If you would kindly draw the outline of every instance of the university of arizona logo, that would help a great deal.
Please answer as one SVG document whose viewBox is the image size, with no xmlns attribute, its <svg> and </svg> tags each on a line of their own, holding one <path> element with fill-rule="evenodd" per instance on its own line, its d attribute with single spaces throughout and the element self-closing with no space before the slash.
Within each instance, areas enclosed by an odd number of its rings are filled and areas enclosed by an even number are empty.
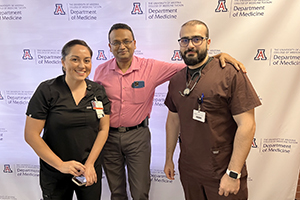
<svg viewBox="0 0 300 200">
<path fill-rule="evenodd" d="M 180 51 L 178 50 L 174 50 L 174 53 L 171 59 L 173 61 L 181 61 L 182 59 L 181 54 L 180 56 Z"/>
<path fill-rule="evenodd" d="M 143 14 L 143 11 L 142 11 L 140 3 L 133 3 L 133 11 L 132 9 L 131 14 Z"/>
<path fill-rule="evenodd" d="M 55 8 L 54 15 L 65 15 L 66 14 L 64 10 L 63 9 L 62 4 L 55 4 Z"/>
<path fill-rule="evenodd" d="M 12 173 L 13 171 L 12 172 L 11 168 L 9 164 L 5 164 L 4 167 L 4 168 L 3 172 L 6 173 Z"/>
<path fill-rule="evenodd" d="M 258 49 L 257 52 L 256 57 L 255 55 L 254 60 L 267 60 L 267 58 L 265 54 L 265 49 Z"/>
<path fill-rule="evenodd" d="M 24 49 L 23 51 L 23 55 L 22 59 L 25 60 L 32 60 L 33 58 L 31 54 L 30 55 L 30 50 L 28 49 Z"/>
<path fill-rule="evenodd" d="M 3 100 L 4 99 L 1 93 L 1 90 L 0 92 L 0 100 Z"/>
<path fill-rule="evenodd" d="M 228 11 L 226 7 L 226 0 L 219 0 L 218 2 L 217 9 L 216 7 L 215 12 L 227 12 Z"/>
<path fill-rule="evenodd" d="M 105 54 L 103 50 L 98 50 L 98 54 L 96 58 L 96 60 L 107 60 L 107 56 L 106 58 Z"/>
<path fill-rule="evenodd" d="M 257 148 L 256 139 L 257 138 L 253 138 L 252 144 L 252 148 Z"/>
</svg>

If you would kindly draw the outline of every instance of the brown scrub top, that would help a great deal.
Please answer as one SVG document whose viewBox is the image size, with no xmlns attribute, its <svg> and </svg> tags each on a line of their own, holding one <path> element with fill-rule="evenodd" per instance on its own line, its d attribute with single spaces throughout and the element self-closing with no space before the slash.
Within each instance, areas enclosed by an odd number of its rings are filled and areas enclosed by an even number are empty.
<svg viewBox="0 0 300 200">
<path fill-rule="evenodd" d="M 188 171 L 192 175 L 203 177 L 220 179 L 224 174 L 229 163 L 233 148 L 233 143 L 237 127 L 237 125 L 232 116 L 242 113 L 261 105 L 260 101 L 246 74 L 236 70 L 233 66 L 228 66 L 222 68 L 218 59 L 214 58 L 211 62 L 208 63 L 202 71 L 201 77 L 188 97 L 180 95 L 186 87 L 187 77 L 187 67 L 179 72 L 170 80 L 168 93 L 165 102 L 170 111 L 178 113 L 180 120 L 180 145 L 181 151 L 179 161 L 180 169 Z M 203 101 L 200 106 L 200 110 L 206 114 L 204 123 L 193 119 L 193 110 L 199 110 L 198 97 L 200 99 L 203 93 Z M 242 177 L 247 174 L 246 170 L 244 165 L 242 172 Z M 194 81 L 192 81 L 189 88 L 193 87 Z M 189 74 L 188 79 L 192 78 Z"/>
</svg>

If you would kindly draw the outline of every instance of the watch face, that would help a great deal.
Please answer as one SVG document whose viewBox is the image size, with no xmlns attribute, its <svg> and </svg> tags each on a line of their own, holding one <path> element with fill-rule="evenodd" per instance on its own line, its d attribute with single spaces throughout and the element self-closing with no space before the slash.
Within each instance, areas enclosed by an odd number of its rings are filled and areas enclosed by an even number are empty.
<svg viewBox="0 0 300 200">
<path fill-rule="evenodd" d="M 238 175 L 237 173 L 230 171 L 229 176 L 232 178 L 237 179 Z"/>
</svg>

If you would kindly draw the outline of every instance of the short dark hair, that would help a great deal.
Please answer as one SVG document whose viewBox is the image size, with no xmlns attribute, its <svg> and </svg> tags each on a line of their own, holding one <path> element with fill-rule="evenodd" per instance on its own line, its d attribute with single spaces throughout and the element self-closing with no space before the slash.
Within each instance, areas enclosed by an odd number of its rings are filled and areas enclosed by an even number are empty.
<svg viewBox="0 0 300 200">
<path fill-rule="evenodd" d="M 134 41 L 135 39 L 134 34 L 130 26 L 126 24 L 122 23 L 117 23 L 113 25 L 110 29 L 108 35 L 108 39 L 110 43 L 110 35 L 113 30 L 122 29 L 126 29 L 130 31 L 132 35 Z"/>
<path fill-rule="evenodd" d="M 196 25 L 202 25 L 206 27 L 207 32 L 206 33 L 206 37 L 210 38 L 209 37 L 209 30 L 207 25 L 203 22 L 199 20 L 191 20 L 187 22 L 182 25 L 181 28 L 187 25 L 193 26 Z"/>
<path fill-rule="evenodd" d="M 77 39 L 75 39 L 70 41 L 64 45 L 61 52 L 62 60 L 65 60 L 65 57 L 69 54 L 71 47 L 75 46 L 76 45 L 81 45 L 87 47 L 90 53 L 90 54 L 92 58 L 93 53 L 91 49 L 85 41 Z"/>
</svg>

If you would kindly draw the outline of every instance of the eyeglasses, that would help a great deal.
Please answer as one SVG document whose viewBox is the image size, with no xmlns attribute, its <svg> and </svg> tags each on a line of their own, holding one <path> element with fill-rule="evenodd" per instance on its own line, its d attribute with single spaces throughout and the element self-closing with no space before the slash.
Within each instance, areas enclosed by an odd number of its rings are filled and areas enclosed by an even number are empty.
<svg viewBox="0 0 300 200">
<path fill-rule="evenodd" d="M 200 46 L 203 42 L 204 39 L 208 39 L 208 37 L 196 36 L 191 37 L 193 38 L 187 38 L 185 37 L 178 39 L 178 41 L 181 47 L 186 47 L 190 44 L 189 43 L 191 39 L 193 45 L 196 46 Z"/>
<path fill-rule="evenodd" d="M 129 41 L 130 40 L 126 40 L 122 41 L 114 41 L 110 43 L 112 45 L 118 47 L 122 44 L 125 46 L 127 46 L 133 42 L 133 40 Z"/>
</svg>

